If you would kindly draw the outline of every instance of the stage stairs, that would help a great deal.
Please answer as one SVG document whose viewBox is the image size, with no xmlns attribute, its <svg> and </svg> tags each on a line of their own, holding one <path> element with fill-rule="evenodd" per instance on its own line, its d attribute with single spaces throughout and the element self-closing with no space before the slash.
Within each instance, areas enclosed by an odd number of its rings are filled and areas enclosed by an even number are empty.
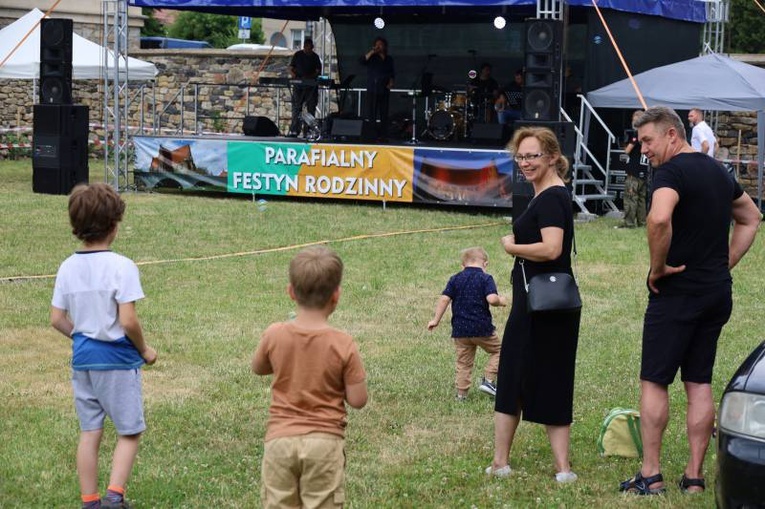
<svg viewBox="0 0 765 509">
<path fill-rule="evenodd" d="M 588 111 L 589 115 L 580 114 L 580 123 L 574 125 L 576 136 L 576 144 L 571 174 L 572 196 L 581 213 L 588 214 L 603 214 L 620 211 L 614 202 L 617 192 L 609 187 L 613 180 L 610 174 L 610 165 L 612 154 L 612 147 L 616 146 L 616 138 L 608 129 L 600 118 L 594 111 L 584 97 L 580 95 L 582 102 L 581 112 Z M 607 133 L 608 147 L 606 151 L 606 161 L 600 162 L 587 145 L 590 115 L 596 119 Z M 573 122 L 568 113 L 561 107 L 561 118 L 569 122 Z M 588 122 L 583 122 L 586 117 Z"/>
</svg>

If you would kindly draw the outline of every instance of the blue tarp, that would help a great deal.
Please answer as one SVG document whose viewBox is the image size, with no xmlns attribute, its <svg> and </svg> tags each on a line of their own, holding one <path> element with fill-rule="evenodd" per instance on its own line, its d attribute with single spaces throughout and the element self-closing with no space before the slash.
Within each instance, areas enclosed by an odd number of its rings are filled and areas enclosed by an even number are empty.
<svg viewBox="0 0 765 509">
<path fill-rule="evenodd" d="M 300 19 L 326 17 L 336 11 L 345 14 L 366 14 L 383 9 L 388 12 L 400 9 L 410 10 L 420 8 L 425 9 L 436 8 L 457 9 L 481 9 L 536 5 L 536 0 L 128 0 L 129 5 L 145 7 L 194 10 L 260 17 L 278 17 L 284 19 Z M 598 6 L 602 8 L 657 16 L 672 19 L 702 23 L 706 22 L 705 2 L 697 0 L 598 0 Z M 592 7 L 592 0 L 567 0 L 570 7 Z"/>
</svg>

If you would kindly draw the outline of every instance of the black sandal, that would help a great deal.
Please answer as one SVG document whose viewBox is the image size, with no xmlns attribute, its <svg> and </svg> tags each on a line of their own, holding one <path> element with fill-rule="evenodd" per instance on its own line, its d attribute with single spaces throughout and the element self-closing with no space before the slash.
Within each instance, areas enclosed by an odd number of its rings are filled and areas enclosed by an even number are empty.
<svg viewBox="0 0 765 509">
<path fill-rule="evenodd" d="M 656 495 L 663 494 L 667 489 L 663 486 L 659 488 L 650 489 L 649 486 L 659 482 L 664 482 L 663 477 L 661 473 L 645 478 L 640 471 L 632 478 L 624 481 L 620 483 L 619 491 L 640 495 Z"/>
<path fill-rule="evenodd" d="M 705 478 L 688 478 L 684 473 L 681 479 L 678 484 L 680 490 L 684 493 L 700 493 L 705 490 Z M 691 487 L 699 487 L 703 490 L 698 492 L 694 491 L 692 492 L 687 489 Z"/>
</svg>

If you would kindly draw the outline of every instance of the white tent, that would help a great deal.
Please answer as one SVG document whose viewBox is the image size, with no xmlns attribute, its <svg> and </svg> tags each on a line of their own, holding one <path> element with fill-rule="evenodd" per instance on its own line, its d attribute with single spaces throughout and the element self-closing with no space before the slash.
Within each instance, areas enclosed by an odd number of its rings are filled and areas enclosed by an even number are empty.
<svg viewBox="0 0 765 509">
<path fill-rule="evenodd" d="M 0 62 L 4 61 L 22 39 L 32 30 L 31 33 L 0 68 L 0 78 L 9 79 L 38 79 L 40 63 L 40 27 L 39 22 L 44 16 L 44 12 L 34 9 L 0 31 Z M 103 47 L 76 34 L 73 34 L 72 61 L 72 79 L 99 79 L 111 77 L 114 69 L 114 56 L 111 50 L 105 53 Z M 153 80 L 158 73 L 156 65 L 129 56 L 126 71 L 124 58 L 121 57 L 119 65 L 121 78 L 140 81 Z"/>
</svg>

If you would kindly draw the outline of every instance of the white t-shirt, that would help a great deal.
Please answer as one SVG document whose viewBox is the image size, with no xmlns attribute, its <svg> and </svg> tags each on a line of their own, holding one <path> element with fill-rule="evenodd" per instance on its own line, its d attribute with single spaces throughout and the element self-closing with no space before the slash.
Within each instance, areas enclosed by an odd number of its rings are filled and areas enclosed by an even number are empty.
<svg viewBox="0 0 765 509">
<path fill-rule="evenodd" d="M 692 131 L 691 142 L 692 147 L 697 151 L 701 152 L 703 141 L 707 140 L 708 146 L 707 155 L 714 157 L 715 143 L 716 143 L 715 136 L 712 130 L 705 121 L 701 121 L 693 127 Z"/>
<path fill-rule="evenodd" d="M 52 301 L 52 306 L 67 311 L 74 325 L 73 334 L 82 334 L 93 339 L 112 342 L 124 337 L 126 333 L 119 323 L 118 312 L 118 305 L 138 300 L 145 297 L 140 282 L 138 268 L 132 260 L 111 251 L 94 251 L 92 252 L 77 252 L 63 261 L 57 273 Z"/>
</svg>

